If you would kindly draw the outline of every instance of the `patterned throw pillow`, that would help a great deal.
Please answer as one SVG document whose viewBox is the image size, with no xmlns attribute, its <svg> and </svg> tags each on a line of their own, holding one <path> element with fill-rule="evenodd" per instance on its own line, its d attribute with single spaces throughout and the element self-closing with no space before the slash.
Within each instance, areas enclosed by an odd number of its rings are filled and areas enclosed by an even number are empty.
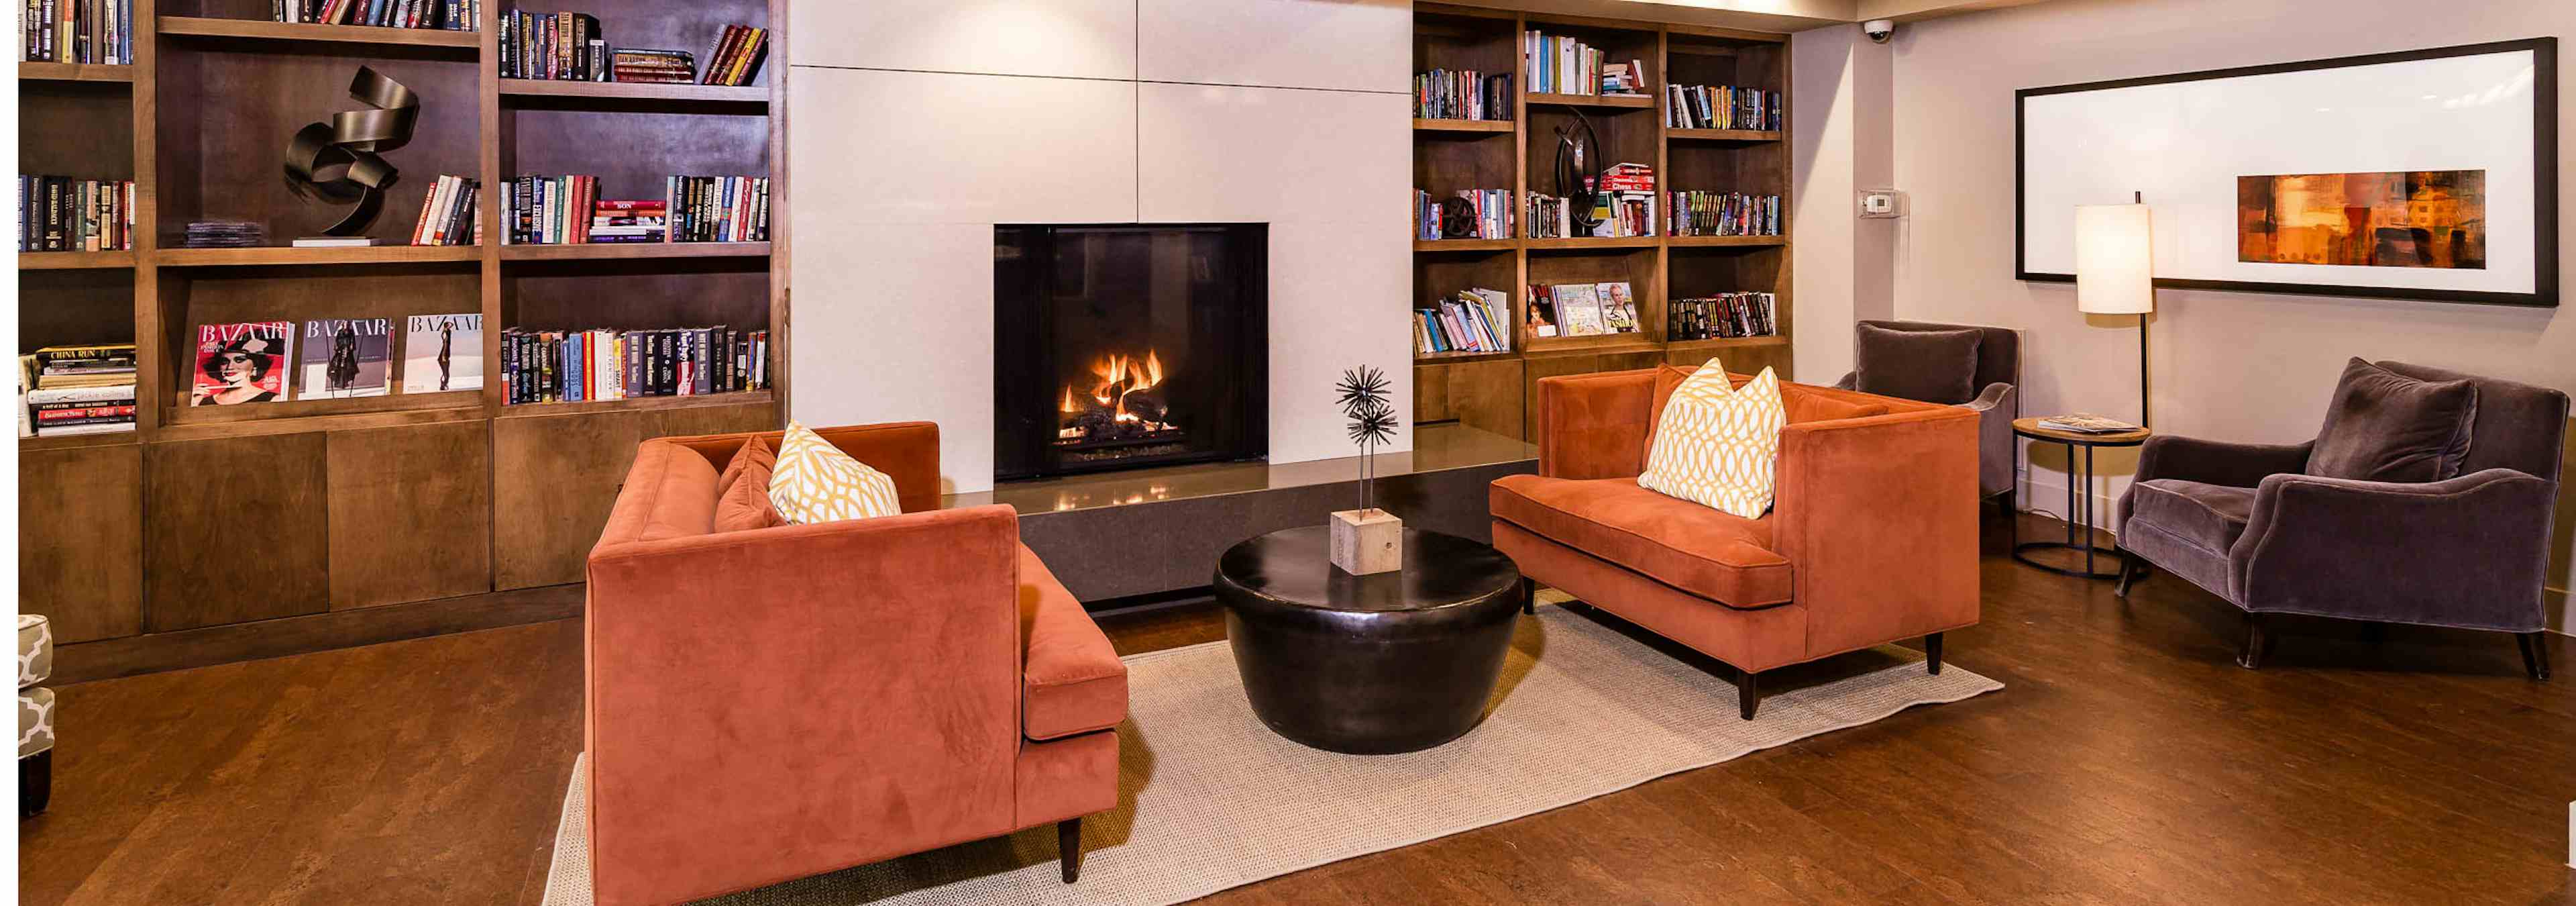
<svg viewBox="0 0 2576 906">
<path fill-rule="evenodd" d="M 892 478 L 854 459 L 799 423 L 791 423 L 780 441 L 776 463 L 769 480 L 768 494 L 780 517 L 790 524 L 806 524 L 899 515 L 902 511 Z"/>
<path fill-rule="evenodd" d="M 1773 503 L 1779 436 L 1788 421 L 1777 378 L 1769 367 L 1740 389 L 1732 387 L 1723 367 L 1714 357 L 1675 389 L 1658 422 L 1640 486 L 1670 496 L 1695 502 L 1747 519 L 1760 518 Z"/>
</svg>

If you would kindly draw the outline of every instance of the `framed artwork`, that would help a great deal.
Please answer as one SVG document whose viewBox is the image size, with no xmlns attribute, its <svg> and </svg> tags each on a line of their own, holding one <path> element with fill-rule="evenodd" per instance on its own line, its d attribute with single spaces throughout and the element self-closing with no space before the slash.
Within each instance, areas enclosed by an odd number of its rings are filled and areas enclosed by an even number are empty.
<svg viewBox="0 0 2576 906">
<path fill-rule="evenodd" d="M 2143 201 L 2153 209 L 2156 284 L 2165 287 L 2380 297 L 2551 307 L 2558 301 L 2556 39 L 2534 39 L 2026 89 L 2017 92 L 2016 278 L 2034 281 L 2073 280 L 2075 206 Z"/>
</svg>

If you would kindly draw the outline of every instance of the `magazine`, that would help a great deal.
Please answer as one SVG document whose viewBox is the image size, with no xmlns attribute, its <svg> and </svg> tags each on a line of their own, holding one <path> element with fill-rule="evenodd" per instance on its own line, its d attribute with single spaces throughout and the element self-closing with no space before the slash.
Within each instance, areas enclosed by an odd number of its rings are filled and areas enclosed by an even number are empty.
<svg viewBox="0 0 2576 906">
<path fill-rule="evenodd" d="M 405 341 L 402 389 L 404 393 L 422 393 L 481 388 L 483 383 L 481 314 L 450 314 L 446 315 L 416 315 L 408 317 Z"/>
<path fill-rule="evenodd" d="M 190 405 L 225 405 L 277 401 L 287 399 L 287 376 L 294 332 L 293 322 L 278 321 L 199 325 L 195 368 Z"/>
<path fill-rule="evenodd" d="M 300 378 L 301 390 L 298 399 L 334 399 L 384 395 L 389 392 L 390 358 L 390 323 L 386 318 L 365 319 L 321 319 L 306 321 L 301 339 Z"/>
</svg>

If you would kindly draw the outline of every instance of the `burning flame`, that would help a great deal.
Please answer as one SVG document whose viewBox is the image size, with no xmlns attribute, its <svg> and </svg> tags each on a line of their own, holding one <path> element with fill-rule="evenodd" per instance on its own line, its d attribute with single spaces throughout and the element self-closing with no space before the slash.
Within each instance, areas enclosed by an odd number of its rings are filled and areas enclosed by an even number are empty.
<svg viewBox="0 0 2576 906">
<path fill-rule="evenodd" d="M 1138 359 L 1123 355 L 1110 355 L 1096 361 L 1091 366 L 1092 373 L 1099 379 L 1089 390 L 1090 395 L 1101 407 L 1111 409 L 1116 420 L 1132 422 L 1140 420 L 1125 409 L 1125 396 L 1157 387 L 1164 379 L 1163 369 L 1156 352 L 1150 349 L 1145 357 Z M 1059 407 L 1063 413 L 1081 412 L 1073 397 L 1073 388 L 1068 384 Z"/>
</svg>

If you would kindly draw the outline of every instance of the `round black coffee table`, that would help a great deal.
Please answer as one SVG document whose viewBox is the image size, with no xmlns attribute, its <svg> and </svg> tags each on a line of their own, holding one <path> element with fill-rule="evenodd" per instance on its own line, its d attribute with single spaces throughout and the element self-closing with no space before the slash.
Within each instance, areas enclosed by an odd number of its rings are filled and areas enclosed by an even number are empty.
<svg viewBox="0 0 2576 906">
<path fill-rule="evenodd" d="M 1226 609 L 1228 638 L 1252 708 L 1267 725 L 1287 739 L 1321 749 L 1354 754 L 1385 754 L 1422 750 L 1453 740 L 1480 723 L 1504 661 L 1517 611 L 1525 607 L 1527 593 L 1515 563 L 1490 546 L 1450 535 L 1406 529 L 1402 571 L 1363 576 L 1347 574 L 1331 565 L 1325 526 L 1282 530 L 1237 544 L 1222 556 L 1212 583 Z"/>
</svg>

